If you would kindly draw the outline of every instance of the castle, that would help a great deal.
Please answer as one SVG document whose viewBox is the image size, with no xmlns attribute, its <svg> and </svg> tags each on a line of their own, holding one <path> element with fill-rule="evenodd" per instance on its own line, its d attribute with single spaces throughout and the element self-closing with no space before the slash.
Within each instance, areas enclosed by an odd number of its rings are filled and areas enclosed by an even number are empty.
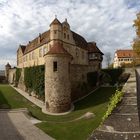
<svg viewBox="0 0 140 140">
<path fill-rule="evenodd" d="M 71 30 L 67 19 L 62 23 L 56 18 L 50 23 L 50 29 L 44 33 L 40 34 L 26 45 L 20 45 L 17 51 L 17 67 L 24 70 L 25 67 L 29 67 L 41 65 L 45 65 L 45 108 L 48 112 L 57 113 L 65 112 L 71 109 L 71 89 L 76 87 L 79 82 L 87 82 L 87 72 L 100 71 L 102 64 L 103 57 L 103 53 L 100 51 L 95 42 L 88 42 L 80 35 Z M 13 77 L 11 76 L 15 72 L 10 72 L 9 63 L 6 67 L 6 71 L 9 71 L 9 81 L 12 81 Z M 22 72 L 22 80 L 24 76 Z"/>
</svg>

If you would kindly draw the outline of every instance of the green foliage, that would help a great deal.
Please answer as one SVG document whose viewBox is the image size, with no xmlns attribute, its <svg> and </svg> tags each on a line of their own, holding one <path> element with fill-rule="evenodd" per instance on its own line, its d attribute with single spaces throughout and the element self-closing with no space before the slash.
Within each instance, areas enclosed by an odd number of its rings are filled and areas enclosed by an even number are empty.
<svg viewBox="0 0 140 140">
<path fill-rule="evenodd" d="M 16 73 L 15 82 L 15 86 L 17 86 L 18 85 L 21 74 L 21 70 L 23 69 L 19 68 L 16 68 Z"/>
<path fill-rule="evenodd" d="M 100 82 L 103 84 L 107 84 L 112 82 L 112 78 L 111 77 L 108 73 L 102 72 L 102 74 L 100 75 L 102 75 L 100 79 Z"/>
<path fill-rule="evenodd" d="M 36 95 L 38 95 L 39 98 L 44 98 L 45 90 L 44 92 L 45 88 L 45 81 L 43 80 L 45 80 L 44 76 L 45 78 L 45 69 L 44 65 L 39 66 L 27 67 L 24 69 L 24 82 L 28 92 L 29 92 L 29 93 L 33 91 Z"/>
<path fill-rule="evenodd" d="M 130 73 L 122 73 L 119 78 L 119 82 L 118 80 L 119 84 L 125 84 L 123 83 L 127 82 L 128 79 L 130 75 Z"/>
<path fill-rule="evenodd" d="M 134 63 L 135 61 L 135 65 L 139 65 L 140 63 L 140 11 L 137 15 L 137 19 L 135 20 L 134 21 L 134 26 L 136 30 L 136 34 L 137 36 L 134 40 L 132 45 L 133 49 L 134 50 L 136 54 L 134 56 L 135 58 Z"/>
<path fill-rule="evenodd" d="M 123 93 L 122 91 L 116 90 L 115 96 L 114 94 L 110 99 L 107 109 L 106 113 L 105 114 L 102 119 L 104 121 L 112 112 L 117 105 L 122 99 Z"/>
<path fill-rule="evenodd" d="M 87 80 L 89 85 L 92 86 L 96 86 L 96 85 L 98 81 L 98 72 L 96 70 L 95 72 L 91 72 L 87 73 Z"/>
<path fill-rule="evenodd" d="M 116 84 L 118 81 L 120 76 L 123 72 L 124 70 L 121 68 L 117 68 L 119 69 L 105 69 L 101 70 L 104 72 L 103 75 L 105 73 L 109 75 L 111 80 L 110 83 L 112 85 Z M 103 80 L 102 77 L 103 77 L 102 74 L 100 79 Z"/>
</svg>

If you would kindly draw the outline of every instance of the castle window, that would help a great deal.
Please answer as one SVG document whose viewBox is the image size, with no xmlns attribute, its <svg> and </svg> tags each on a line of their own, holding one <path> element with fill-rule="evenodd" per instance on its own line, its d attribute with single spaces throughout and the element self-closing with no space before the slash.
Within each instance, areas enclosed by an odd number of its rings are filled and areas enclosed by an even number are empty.
<svg viewBox="0 0 140 140">
<path fill-rule="evenodd" d="M 55 60 L 53 63 L 53 71 L 57 71 L 57 62 Z"/>
<path fill-rule="evenodd" d="M 58 31 L 54 30 L 54 34 L 58 33 L 56 32 Z"/>
<path fill-rule="evenodd" d="M 29 60 L 31 60 L 31 52 L 29 55 Z"/>
<path fill-rule="evenodd" d="M 49 44 L 49 51 L 51 48 L 51 44 Z"/>
<path fill-rule="evenodd" d="M 28 61 L 28 55 L 26 55 L 26 61 Z"/>
<path fill-rule="evenodd" d="M 69 40 L 69 35 L 67 35 L 67 39 Z"/>
<path fill-rule="evenodd" d="M 32 59 L 34 59 L 34 52 L 32 52 Z"/>
<path fill-rule="evenodd" d="M 48 49 L 49 48 L 45 47 L 43 49 L 43 55 L 45 55 L 47 53 Z"/>
<path fill-rule="evenodd" d="M 42 48 L 40 48 L 39 51 L 39 57 L 42 57 Z"/>
<path fill-rule="evenodd" d="M 84 59 L 84 51 L 82 51 L 82 59 Z"/>
<path fill-rule="evenodd" d="M 64 33 L 64 38 L 66 38 L 66 33 Z"/>
<path fill-rule="evenodd" d="M 78 58 L 79 54 L 79 51 L 76 47 L 76 55 Z"/>
</svg>

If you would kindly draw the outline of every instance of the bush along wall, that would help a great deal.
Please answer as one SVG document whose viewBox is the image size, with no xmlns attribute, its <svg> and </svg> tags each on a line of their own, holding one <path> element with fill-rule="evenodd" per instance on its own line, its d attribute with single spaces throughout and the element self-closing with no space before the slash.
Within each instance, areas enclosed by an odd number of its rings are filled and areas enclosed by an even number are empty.
<svg viewBox="0 0 140 140">
<path fill-rule="evenodd" d="M 38 97 L 39 98 L 43 100 L 44 100 L 45 92 L 45 66 L 43 65 L 39 66 L 27 67 L 24 69 L 24 83 L 26 87 L 28 93 L 31 94 L 31 92 L 34 92 Z"/>
<path fill-rule="evenodd" d="M 105 73 L 110 76 L 110 80 L 111 79 L 109 83 L 112 85 L 114 85 L 119 82 L 119 78 L 120 76 L 124 71 L 124 69 L 120 68 L 116 69 L 105 69 L 101 70 L 104 72 L 102 73 Z"/>
<path fill-rule="evenodd" d="M 91 72 L 87 73 L 87 79 L 88 83 L 90 86 L 94 86 L 94 88 L 97 84 L 98 80 L 98 72 L 96 70 L 95 72 Z"/>
<path fill-rule="evenodd" d="M 21 78 L 21 73 L 22 69 L 20 68 L 16 68 L 16 72 L 15 83 L 16 88 L 17 87 L 19 82 L 20 76 Z"/>
</svg>

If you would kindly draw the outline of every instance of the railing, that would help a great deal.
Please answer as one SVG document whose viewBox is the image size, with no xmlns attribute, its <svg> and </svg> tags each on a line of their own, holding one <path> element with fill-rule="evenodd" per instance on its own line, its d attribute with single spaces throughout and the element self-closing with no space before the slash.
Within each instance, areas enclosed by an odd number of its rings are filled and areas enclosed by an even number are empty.
<svg viewBox="0 0 140 140">
<path fill-rule="evenodd" d="M 140 123 L 140 69 L 138 69 L 135 71 L 136 75 L 136 81 L 137 95 L 137 105 L 138 111 L 139 121 Z"/>
</svg>

